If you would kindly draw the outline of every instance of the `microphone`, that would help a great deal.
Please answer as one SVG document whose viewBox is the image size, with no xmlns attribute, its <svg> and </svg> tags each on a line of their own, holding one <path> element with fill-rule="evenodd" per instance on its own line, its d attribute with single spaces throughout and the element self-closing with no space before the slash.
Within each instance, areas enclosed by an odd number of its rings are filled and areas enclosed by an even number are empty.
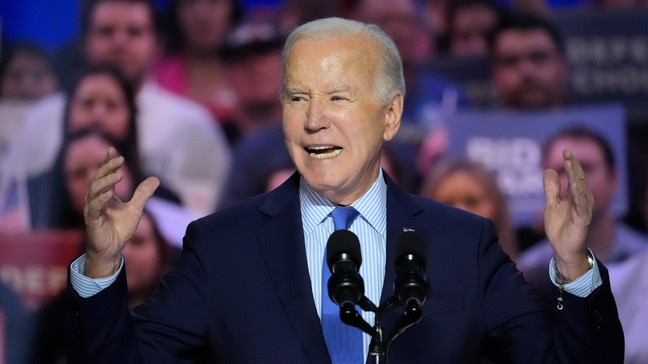
<svg viewBox="0 0 648 364">
<path fill-rule="evenodd" d="M 358 237 L 349 230 L 336 230 L 329 238 L 327 244 L 327 264 L 332 274 L 328 282 L 328 291 L 330 299 L 340 307 L 340 318 L 343 323 L 356 327 L 373 336 L 376 330 L 364 320 L 354 306 L 358 305 L 365 310 L 371 309 L 375 310 L 375 305 L 364 296 L 364 281 L 358 272 L 362 262 L 360 245 Z"/>
<path fill-rule="evenodd" d="M 358 271 L 362 263 L 360 244 L 357 236 L 352 232 L 348 230 L 336 230 L 329 238 L 327 244 L 327 265 L 331 271 L 332 275 L 328 282 L 328 290 L 330 299 L 335 303 L 340 306 L 342 311 L 355 310 L 355 305 L 361 300 L 364 295 L 364 282 Z"/>
<path fill-rule="evenodd" d="M 424 257 L 425 257 L 425 244 L 423 238 L 417 233 L 413 231 L 404 231 L 398 238 L 396 242 L 396 257 L 395 264 L 397 275 L 397 279 L 395 285 L 395 295 L 398 301 L 408 309 L 412 309 L 417 310 L 426 300 L 429 294 L 429 285 L 426 277 L 424 273 L 426 268 Z"/>
</svg>

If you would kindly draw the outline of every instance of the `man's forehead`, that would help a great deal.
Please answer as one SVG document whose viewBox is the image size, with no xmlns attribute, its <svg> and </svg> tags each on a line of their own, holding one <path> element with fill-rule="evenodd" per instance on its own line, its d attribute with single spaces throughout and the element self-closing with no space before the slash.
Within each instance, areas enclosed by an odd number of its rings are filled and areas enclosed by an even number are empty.
<svg viewBox="0 0 648 364">
<path fill-rule="evenodd" d="M 541 28 L 537 28 L 521 29 L 514 28 L 503 31 L 497 38 L 496 43 L 499 47 L 506 46 L 527 46 L 547 45 L 552 47 L 556 47 L 549 33 L 545 30 Z"/>
<path fill-rule="evenodd" d="M 153 26 L 153 16 L 152 9 L 143 2 L 118 1 L 103 1 L 97 4 L 93 9 L 90 17 L 91 25 L 97 25 L 96 22 L 111 22 L 127 20 L 131 22 L 136 21 L 143 26 Z"/>
<path fill-rule="evenodd" d="M 555 156 L 555 160 L 562 161 L 562 153 L 564 149 L 570 149 L 582 165 L 587 164 L 585 163 L 592 164 L 597 159 L 603 160 L 603 153 L 602 149 L 598 143 L 588 138 L 584 138 L 564 137 L 557 140 L 551 144 L 549 156 Z"/>
</svg>

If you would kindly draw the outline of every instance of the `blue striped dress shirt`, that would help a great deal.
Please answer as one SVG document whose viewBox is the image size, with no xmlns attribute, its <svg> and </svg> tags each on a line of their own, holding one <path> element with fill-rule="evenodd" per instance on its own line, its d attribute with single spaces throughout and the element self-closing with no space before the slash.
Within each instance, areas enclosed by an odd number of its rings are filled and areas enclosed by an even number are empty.
<svg viewBox="0 0 648 364">
<path fill-rule="evenodd" d="M 363 278 L 365 287 L 365 296 L 375 304 L 379 306 L 385 273 L 386 255 L 386 185 L 381 171 L 376 181 L 366 193 L 351 205 L 360 213 L 348 229 L 358 236 L 362 255 L 362 262 L 359 272 Z M 326 244 L 330 235 L 334 232 L 334 224 L 330 213 L 336 206 L 326 199 L 315 192 L 302 177 L 299 192 L 307 261 L 315 306 L 321 320 L 321 285 L 322 265 Z M 371 338 L 368 334 L 363 334 L 363 352 L 366 359 Z M 358 308 L 361 312 L 362 316 L 370 325 L 374 325 L 374 314 L 370 312 L 365 312 Z"/>
</svg>

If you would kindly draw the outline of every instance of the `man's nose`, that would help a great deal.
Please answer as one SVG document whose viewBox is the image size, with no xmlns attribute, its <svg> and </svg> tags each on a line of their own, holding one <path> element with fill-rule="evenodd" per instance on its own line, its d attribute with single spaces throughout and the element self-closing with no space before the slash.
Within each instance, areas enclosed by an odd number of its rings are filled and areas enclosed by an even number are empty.
<svg viewBox="0 0 648 364">
<path fill-rule="evenodd" d="M 114 32 L 112 38 L 114 45 L 121 47 L 125 45 L 126 43 L 130 41 L 129 36 L 126 30 L 123 30 L 119 29 Z"/>
<path fill-rule="evenodd" d="M 327 115 L 326 110 L 326 106 L 322 102 L 312 98 L 306 111 L 306 124 L 305 126 L 307 130 L 315 131 L 328 128 L 330 125 Z"/>
<path fill-rule="evenodd" d="M 534 74 L 537 67 L 535 63 L 528 57 L 522 57 L 519 62 L 517 66 L 518 70 L 522 75 L 526 76 L 530 76 Z"/>
</svg>

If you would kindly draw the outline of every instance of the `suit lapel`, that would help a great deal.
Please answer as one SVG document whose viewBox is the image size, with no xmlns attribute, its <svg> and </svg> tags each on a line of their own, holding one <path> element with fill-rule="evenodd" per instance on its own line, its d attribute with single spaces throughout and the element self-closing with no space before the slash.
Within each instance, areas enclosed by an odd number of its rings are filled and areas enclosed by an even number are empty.
<svg viewBox="0 0 648 364">
<path fill-rule="evenodd" d="M 384 173 L 385 178 L 387 185 L 387 213 L 386 218 L 387 222 L 386 251 L 386 258 L 385 277 L 381 297 L 381 304 L 393 295 L 394 282 L 396 281 L 396 275 L 394 262 L 395 258 L 395 243 L 400 234 L 406 229 L 421 230 L 414 216 L 422 212 L 421 207 L 415 203 L 413 199 Z"/>
<path fill-rule="evenodd" d="M 298 191 L 299 181 L 299 175 L 295 174 L 283 185 L 268 195 L 268 200 L 261 206 L 261 212 L 270 218 L 268 222 L 257 231 L 258 243 L 277 293 L 283 305 L 287 318 L 290 322 L 303 349 L 313 363 L 324 361 L 328 354 L 322 333 L 320 321 L 314 304 L 306 257 Z"/>
</svg>

